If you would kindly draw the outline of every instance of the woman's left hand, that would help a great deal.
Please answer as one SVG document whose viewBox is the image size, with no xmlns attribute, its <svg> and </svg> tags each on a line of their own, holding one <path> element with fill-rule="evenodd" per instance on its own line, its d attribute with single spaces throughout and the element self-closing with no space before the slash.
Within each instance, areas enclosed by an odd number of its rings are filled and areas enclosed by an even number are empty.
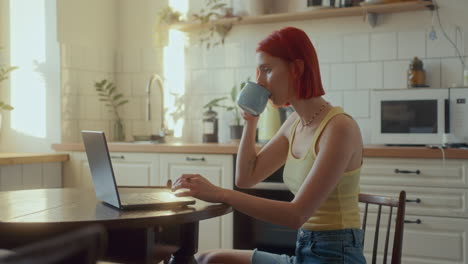
<svg viewBox="0 0 468 264">
<path fill-rule="evenodd" d="M 204 177 L 198 174 L 185 174 L 178 178 L 172 186 L 172 190 L 175 191 L 183 188 L 189 190 L 176 193 L 176 196 L 180 197 L 187 196 L 191 196 L 208 202 L 219 203 L 223 203 L 223 195 L 224 191 L 223 188 L 216 186 L 211 183 Z"/>
</svg>

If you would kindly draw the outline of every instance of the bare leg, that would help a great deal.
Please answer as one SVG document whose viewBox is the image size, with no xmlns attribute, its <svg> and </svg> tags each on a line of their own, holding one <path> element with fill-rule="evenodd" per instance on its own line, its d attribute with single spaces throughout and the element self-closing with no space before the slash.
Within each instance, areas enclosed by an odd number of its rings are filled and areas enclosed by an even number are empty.
<svg viewBox="0 0 468 264">
<path fill-rule="evenodd" d="M 216 250 L 211 250 L 203 252 L 197 255 L 197 260 L 199 264 L 250 264 L 253 252 L 252 250 L 235 250 L 220 249 Z"/>
</svg>

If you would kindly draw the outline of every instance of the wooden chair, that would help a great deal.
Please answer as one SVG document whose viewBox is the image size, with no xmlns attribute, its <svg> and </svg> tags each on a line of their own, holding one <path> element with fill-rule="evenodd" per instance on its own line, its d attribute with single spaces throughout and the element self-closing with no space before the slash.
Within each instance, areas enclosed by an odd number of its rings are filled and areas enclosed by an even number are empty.
<svg viewBox="0 0 468 264">
<path fill-rule="evenodd" d="M 393 245 L 393 249 L 391 255 L 391 264 L 401 264 L 402 247 L 404 226 L 404 222 L 406 199 L 406 191 L 401 191 L 398 199 L 382 196 L 366 194 L 359 194 L 359 202 L 365 203 L 365 206 L 363 216 L 362 229 L 365 235 L 369 209 L 369 204 L 376 205 L 377 209 L 374 238 L 372 250 L 372 264 L 375 264 L 377 260 L 377 255 L 379 240 L 379 234 L 381 225 L 382 207 L 389 207 L 384 249 L 383 256 L 383 263 L 387 264 L 387 259 L 389 244 L 389 240 L 392 226 L 393 212 L 396 207 L 396 221 L 394 230 Z M 364 244 L 364 238 L 363 240 L 363 246 Z"/>
<path fill-rule="evenodd" d="M 0 264 L 24 264 L 28 263 L 43 264 L 79 264 L 87 264 L 96 263 L 98 258 L 102 257 L 105 251 L 107 243 L 107 237 L 104 229 L 99 226 L 89 226 L 45 240 L 36 242 L 25 246 L 14 249 L 11 252 L 0 257 Z"/>
</svg>

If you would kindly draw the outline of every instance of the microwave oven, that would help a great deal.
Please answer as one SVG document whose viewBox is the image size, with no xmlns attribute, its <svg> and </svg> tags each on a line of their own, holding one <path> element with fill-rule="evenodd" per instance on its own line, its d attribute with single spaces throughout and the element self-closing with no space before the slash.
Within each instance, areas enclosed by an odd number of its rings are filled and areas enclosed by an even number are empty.
<svg viewBox="0 0 468 264">
<path fill-rule="evenodd" d="M 375 90 L 371 92 L 371 144 L 398 145 L 444 145 L 450 143 L 464 143 L 468 142 L 468 88 L 450 88 L 448 89 L 411 89 L 389 90 Z"/>
</svg>

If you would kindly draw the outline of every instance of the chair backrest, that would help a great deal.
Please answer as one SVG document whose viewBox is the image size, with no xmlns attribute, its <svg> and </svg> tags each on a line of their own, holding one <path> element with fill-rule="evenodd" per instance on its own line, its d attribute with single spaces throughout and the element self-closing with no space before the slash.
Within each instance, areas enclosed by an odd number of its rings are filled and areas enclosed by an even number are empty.
<svg viewBox="0 0 468 264">
<path fill-rule="evenodd" d="M 377 260 L 377 255 L 379 240 L 380 226 L 381 228 L 382 207 L 388 207 L 388 215 L 383 256 L 383 263 L 387 264 L 387 259 L 390 236 L 394 211 L 393 209 L 396 208 L 396 221 L 394 231 L 392 256 L 391 259 L 391 264 L 401 264 L 402 246 L 403 240 L 404 222 L 406 199 L 406 191 L 401 191 L 398 199 L 382 196 L 366 194 L 359 194 L 359 202 L 364 203 L 365 205 L 363 216 L 362 228 L 365 235 L 368 220 L 369 204 L 377 206 L 377 213 L 376 218 L 374 238 L 372 250 L 372 264 L 375 264 Z M 363 245 L 365 241 L 363 238 Z"/>
<path fill-rule="evenodd" d="M 25 263 L 46 264 L 57 264 L 62 263 L 73 264 L 77 263 L 86 264 L 96 263 L 99 258 L 103 256 L 107 243 L 107 236 L 105 230 L 99 226 L 89 226 L 48 239 L 42 240 L 19 248 L 13 249 L 11 254 L 0 256 L 0 264 L 21 264 Z"/>
</svg>

